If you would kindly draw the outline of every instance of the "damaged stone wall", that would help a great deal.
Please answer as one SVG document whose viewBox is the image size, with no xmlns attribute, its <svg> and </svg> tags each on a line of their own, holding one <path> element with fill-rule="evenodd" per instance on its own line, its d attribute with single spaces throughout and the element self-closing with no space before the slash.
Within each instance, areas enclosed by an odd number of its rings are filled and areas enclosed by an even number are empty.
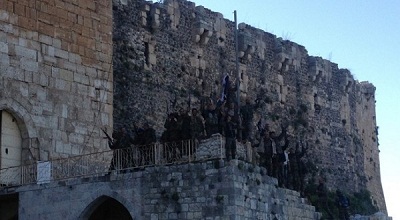
<svg viewBox="0 0 400 220">
<path fill-rule="evenodd" d="M 338 65 L 322 58 L 310 56 L 304 47 L 243 23 L 237 26 L 239 30 L 239 66 L 241 99 L 250 98 L 256 106 L 255 122 L 260 120 L 268 124 L 269 129 L 280 132 L 280 124 L 289 124 L 290 147 L 302 146 L 307 149 L 306 157 L 308 174 L 306 181 L 315 183 L 320 177 L 326 178 L 327 186 L 332 190 L 341 189 L 348 192 L 357 192 L 365 188 L 371 192 L 373 201 L 383 211 L 387 211 L 380 179 L 379 155 L 375 109 L 375 87 L 367 82 L 358 82 L 347 69 L 339 69 Z M 114 126 L 133 128 L 133 124 L 150 122 L 160 137 L 167 113 L 183 108 L 192 107 L 201 108 L 202 100 L 210 98 L 216 100 L 220 95 L 222 87 L 222 78 L 227 74 L 235 78 L 235 58 L 234 23 L 223 18 L 221 14 L 185 0 L 165 0 L 162 4 L 139 0 L 113 0 L 114 18 Z"/>
<path fill-rule="evenodd" d="M 103 150 L 107 148 L 107 140 L 103 139 L 102 127 L 111 131 L 113 122 L 112 113 L 113 108 L 112 57 L 112 3 L 107 1 L 71 0 L 40 0 L 32 1 L 0 0 L 0 109 L 11 113 L 18 122 L 23 141 L 22 145 L 22 161 L 26 163 L 32 163 L 38 160 L 47 160 Z"/>
</svg>

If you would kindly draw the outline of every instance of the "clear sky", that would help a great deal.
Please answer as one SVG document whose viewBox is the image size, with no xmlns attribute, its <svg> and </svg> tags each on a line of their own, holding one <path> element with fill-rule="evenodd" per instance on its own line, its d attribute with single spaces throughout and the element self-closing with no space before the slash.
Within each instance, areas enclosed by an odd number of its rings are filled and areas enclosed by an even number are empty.
<svg viewBox="0 0 400 220">
<path fill-rule="evenodd" d="M 400 153 L 397 146 L 400 141 L 400 35 L 400 1 L 396 0 L 367 1 L 363 0 L 310 0 L 306 1 L 292 0 L 281 1 L 265 0 L 193 0 L 197 6 L 201 5 L 214 11 L 220 12 L 229 20 L 234 20 L 233 11 L 236 10 L 238 23 L 243 22 L 304 46 L 310 55 L 322 57 L 338 64 L 340 68 L 348 68 L 358 81 L 368 81 L 376 86 L 376 100 L 377 124 L 379 128 L 379 132 L 381 175 L 387 207 L 390 216 L 395 220 L 400 219 Z"/>
</svg>

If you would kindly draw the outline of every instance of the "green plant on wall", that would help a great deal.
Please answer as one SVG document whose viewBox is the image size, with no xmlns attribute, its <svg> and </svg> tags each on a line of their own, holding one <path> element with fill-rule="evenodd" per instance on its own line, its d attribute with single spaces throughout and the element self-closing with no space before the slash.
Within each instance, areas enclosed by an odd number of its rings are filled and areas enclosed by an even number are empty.
<svg viewBox="0 0 400 220">
<path fill-rule="evenodd" d="M 253 166 L 249 166 L 248 168 L 248 172 L 251 173 L 255 172 L 254 171 L 254 167 Z"/>
<path fill-rule="evenodd" d="M 161 194 L 161 198 L 165 199 L 169 199 L 169 197 L 165 189 L 163 189 L 160 194 Z"/>
<path fill-rule="evenodd" d="M 244 163 L 243 162 L 239 162 L 238 164 L 238 168 L 239 170 L 243 170 L 244 168 Z"/>
<path fill-rule="evenodd" d="M 294 127 L 297 128 L 301 126 L 306 127 L 304 128 L 308 127 L 308 121 L 304 119 L 304 118 L 300 116 L 300 117 L 297 118 L 294 122 Z"/>
<path fill-rule="evenodd" d="M 217 204 L 223 204 L 224 200 L 224 196 L 222 195 L 218 195 L 217 194 L 216 199 Z"/>
<path fill-rule="evenodd" d="M 279 118 L 279 115 L 273 114 L 271 115 L 270 116 L 270 117 L 272 121 L 276 121 L 279 120 L 280 116 Z"/>
<path fill-rule="evenodd" d="M 289 110 L 289 114 L 291 115 L 295 115 L 296 113 L 296 111 L 292 106 Z"/>
<path fill-rule="evenodd" d="M 171 197 L 171 199 L 177 202 L 179 199 L 180 198 L 178 192 L 174 192 Z"/>
<path fill-rule="evenodd" d="M 377 212 L 379 210 L 378 209 L 374 204 L 371 198 L 370 192 L 366 190 L 362 190 L 362 191 L 352 194 L 349 195 L 350 203 L 351 204 L 350 209 L 351 213 L 361 213 L 364 215 L 371 215 Z"/>
<path fill-rule="evenodd" d="M 205 174 L 201 174 L 199 177 L 200 181 L 203 182 L 206 178 L 207 176 Z"/>
<path fill-rule="evenodd" d="M 300 111 L 304 113 L 308 111 L 308 108 L 306 104 L 301 104 L 299 105 Z"/>
<path fill-rule="evenodd" d="M 327 194 L 326 205 L 324 205 L 323 199 L 319 197 L 317 188 L 318 188 L 317 184 L 313 183 L 316 181 L 310 181 L 306 187 L 306 195 L 309 200 L 313 206 L 315 206 L 317 211 L 322 213 L 322 219 L 339 219 L 338 200 L 336 190 L 328 191 Z M 351 215 L 357 214 L 369 216 L 375 213 L 379 210 L 374 204 L 371 198 L 369 191 L 363 189 L 361 192 L 348 194 L 344 193 L 349 200 L 350 206 L 349 210 Z"/>
<path fill-rule="evenodd" d="M 264 103 L 272 104 L 273 101 L 272 100 L 269 96 L 265 96 L 264 100 L 266 102 Z"/>
</svg>

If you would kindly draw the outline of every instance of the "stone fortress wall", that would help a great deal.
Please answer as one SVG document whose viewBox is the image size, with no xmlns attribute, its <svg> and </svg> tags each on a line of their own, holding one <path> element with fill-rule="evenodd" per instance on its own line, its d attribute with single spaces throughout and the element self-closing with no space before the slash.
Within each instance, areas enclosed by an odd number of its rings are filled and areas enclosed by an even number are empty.
<svg viewBox="0 0 400 220">
<path fill-rule="evenodd" d="M 30 163 L 40 160 L 46 160 L 92 152 L 107 149 L 107 141 L 103 139 L 102 128 L 112 131 L 113 119 L 112 115 L 113 107 L 112 42 L 112 17 L 111 2 L 107 1 L 75 0 L 38 0 L 32 1 L 22 0 L 0 0 L 0 109 L 11 113 L 18 122 L 22 137 L 22 164 Z"/>
<path fill-rule="evenodd" d="M 99 208 L 102 201 L 111 198 L 115 199 L 129 211 L 131 218 L 121 218 L 115 217 L 109 219 L 157 219 L 161 220 L 174 219 L 302 219 L 307 220 L 320 219 L 321 214 L 315 211 L 315 207 L 308 205 L 298 192 L 277 187 L 277 179 L 265 175 L 266 169 L 236 160 L 226 163 L 222 160 L 217 160 L 197 163 L 155 167 L 150 167 L 130 173 L 91 178 L 86 178 L 55 182 L 45 185 L 35 185 L 18 188 L 21 207 L 18 218 L 25 219 L 89 219 L 94 209 Z M 31 198 L 37 198 L 34 203 Z M 47 207 L 51 202 L 52 208 Z"/>
<path fill-rule="evenodd" d="M 327 186 L 332 190 L 341 189 L 350 192 L 357 192 L 363 189 L 370 190 L 374 203 L 384 212 L 386 208 L 380 176 L 378 138 L 375 114 L 375 87 L 367 82 L 357 82 L 348 69 L 340 69 L 336 64 L 318 57 L 310 56 L 303 46 L 242 23 L 239 26 L 239 65 L 241 98 L 242 102 L 247 97 L 259 104 L 254 118 L 265 120 L 271 129 L 279 131 L 279 125 L 288 122 L 291 146 L 301 143 L 307 150 L 309 180 L 325 177 Z M 153 3 L 141 0 L 113 0 L 114 24 L 114 127 L 130 126 L 134 123 L 150 122 L 160 135 L 168 112 L 176 111 L 180 107 L 199 107 L 202 100 L 206 97 L 218 97 L 221 92 L 221 82 L 226 73 L 235 78 L 235 58 L 234 23 L 226 19 L 219 13 L 185 0 L 166 0 L 161 3 Z"/>
<path fill-rule="evenodd" d="M 112 127 L 131 126 L 133 122 L 151 122 L 160 136 L 167 112 L 175 111 L 180 107 L 199 107 L 203 97 L 214 97 L 220 94 L 222 77 L 227 73 L 235 75 L 235 47 L 233 22 L 223 18 L 221 14 L 184 0 L 167 0 L 162 3 L 153 3 L 142 0 L 89 1 L 85 0 L 38 0 L 32 1 L 0 0 L 0 109 L 11 113 L 18 123 L 22 137 L 22 164 L 42 160 L 46 160 L 104 150 L 108 148 L 101 127 L 111 133 Z M 354 192 L 367 188 L 381 211 L 386 209 L 380 178 L 378 141 L 375 114 L 375 87 L 367 82 L 358 82 L 347 69 L 339 69 L 337 65 L 321 58 L 309 56 L 304 47 L 245 24 L 239 24 L 240 71 L 242 99 L 248 97 L 259 102 L 256 119 L 262 118 L 270 124 L 271 129 L 279 129 L 280 123 L 288 123 L 292 145 L 299 141 L 308 148 L 306 157 L 310 159 L 310 178 L 320 175 L 326 178 L 328 187 L 335 189 L 339 187 L 347 191 Z M 29 187 L 20 189 L 21 201 L 31 205 L 36 191 Z M 43 200 L 42 206 L 50 201 Z M 81 196 L 80 190 L 75 196 Z"/>
</svg>

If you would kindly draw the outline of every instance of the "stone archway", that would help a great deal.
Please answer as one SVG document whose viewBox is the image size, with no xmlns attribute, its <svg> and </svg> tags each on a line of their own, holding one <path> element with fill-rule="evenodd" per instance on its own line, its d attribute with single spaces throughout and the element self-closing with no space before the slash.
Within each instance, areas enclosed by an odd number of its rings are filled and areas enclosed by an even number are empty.
<svg viewBox="0 0 400 220">
<path fill-rule="evenodd" d="M 12 167 L 20 166 L 22 158 L 21 156 L 22 152 L 22 138 L 20 129 L 16 119 L 12 114 L 7 111 L 0 110 L 0 169 Z"/>
<path fill-rule="evenodd" d="M 0 101 L 0 111 L 5 111 L 12 115 L 18 126 L 22 140 L 22 157 L 21 159 L 22 165 L 28 163 L 31 161 L 35 161 L 41 159 L 39 153 L 39 142 L 37 136 L 37 131 L 33 121 L 30 114 L 25 107 L 18 102 L 11 98 L 2 98 Z"/>
<path fill-rule="evenodd" d="M 133 220 L 133 219 L 128 209 L 121 203 L 117 200 L 111 197 L 107 196 L 101 196 L 95 200 L 90 204 L 88 206 L 83 213 L 83 215 L 78 219 L 87 220 L 111 220 L 115 219 L 122 220 Z"/>
</svg>

